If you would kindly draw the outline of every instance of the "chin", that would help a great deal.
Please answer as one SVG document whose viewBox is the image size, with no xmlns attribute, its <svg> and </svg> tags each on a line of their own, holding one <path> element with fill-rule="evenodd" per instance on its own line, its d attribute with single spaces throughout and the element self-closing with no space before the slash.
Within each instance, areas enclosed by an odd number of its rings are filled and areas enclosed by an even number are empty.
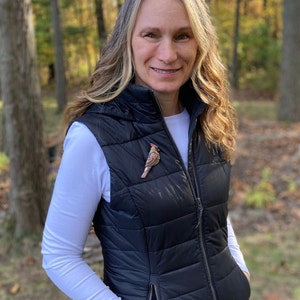
<svg viewBox="0 0 300 300">
<path fill-rule="evenodd" d="M 181 85 L 178 84 L 174 85 L 170 84 L 172 83 L 164 83 L 166 84 L 161 85 L 163 84 L 150 85 L 150 88 L 155 91 L 162 93 L 172 93 L 176 92 L 180 89 Z"/>
</svg>

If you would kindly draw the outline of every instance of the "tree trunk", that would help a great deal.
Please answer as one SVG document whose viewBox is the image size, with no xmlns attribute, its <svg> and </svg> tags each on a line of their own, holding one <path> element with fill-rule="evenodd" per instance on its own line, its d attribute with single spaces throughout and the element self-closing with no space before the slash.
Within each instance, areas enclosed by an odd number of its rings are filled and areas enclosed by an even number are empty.
<svg viewBox="0 0 300 300">
<path fill-rule="evenodd" d="M 278 116 L 279 120 L 295 122 L 300 121 L 300 81 L 299 77 L 300 71 L 300 20 L 299 16 L 300 6 L 300 1 L 290 0 L 285 0 L 283 10 L 283 20 L 284 24 L 283 29 L 282 58 L 281 67 L 280 96 L 279 111 Z"/>
<path fill-rule="evenodd" d="M 0 125 L 2 125 L 2 129 L 0 135 L 1 139 L 0 140 L 0 152 L 2 152 L 6 154 L 7 156 L 8 154 L 8 152 L 6 139 L 5 122 L 5 114 L 2 113 L 2 121 L 1 119 L 2 124 Z M 1 70 L 0 69 L 0 73 L 1 75 Z M 0 85 L 1 87 L 1 82 Z M 0 77 L 1 79 L 1 76 Z M 1 97 L 2 99 L 2 96 Z"/>
<path fill-rule="evenodd" d="M 95 5 L 97 21 L 97 30 L 100 43 L 100 48 L 101 48 L 103 43 L 106 39 L 107 35 L 105 24 L 103 8 L 103 1 L 101 0 L 95 0 Z"/>
<path fill-rule="evenodd" d="M 10 160 L 10 174 L 11 180 L 9 200 L 9 207 L 15 222 L 15 236 L 19 237 L 28 234 L 37 233 L 41 231 L 45 217 L 49 198 L 48 175 L 46 149 L 44 144 L 43 115 L 39 78 L 36 60 L 35 42 L 30 0 L 0 0 L 0 49 L 1 79 L 3 102 L 3 111 L 5 115 L 5 126 L 7 147 Z"/>
<path fill-rule="evenodd" d="M 60 15 L 60 11 L 58 3 L 58 0 L 51 0 L 51 12 L 53 31 L 53 43 L 55 51 L 55 61 L 54 65 L 55 73 L 54 71 L 55 77 L 55 91 L 57 102 L 57 111 L 58 113 L 62 112 L 65 107 L 67 103 L 66 81 L 65 72 L 64 56 L 63 37 L 61 29 Z"/>
<path fill-rule="evenodd" d="M 231 79 L 231 84 L 233 88 L 238 89 L 239 87 L 238 73 L 239 67 L 238 52 L 239 34 L 240 14 L 240 6 L 241 0 L 236 0 L 236 4 L 235 23 L 234 33 L 233 48 L 233 58 L 232 62 Z"/>
</svg>

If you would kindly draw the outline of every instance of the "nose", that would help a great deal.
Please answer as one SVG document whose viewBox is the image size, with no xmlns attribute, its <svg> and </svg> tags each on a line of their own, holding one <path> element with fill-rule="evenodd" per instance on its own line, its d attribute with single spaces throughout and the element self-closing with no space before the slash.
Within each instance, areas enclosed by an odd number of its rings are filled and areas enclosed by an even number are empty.
<svg viewBox="0 0 300 300">
<path fill-rule="evenodd" d="M 165 64 L 170 64 L 174 62 L 177 58 L 177 55 L 176 46 L 175 46 L 173 41 L 168 39 L 163 39 L 160 43 L 158 50 L 158 56 L 159 60 L 163 62 Z"/>
</svg>

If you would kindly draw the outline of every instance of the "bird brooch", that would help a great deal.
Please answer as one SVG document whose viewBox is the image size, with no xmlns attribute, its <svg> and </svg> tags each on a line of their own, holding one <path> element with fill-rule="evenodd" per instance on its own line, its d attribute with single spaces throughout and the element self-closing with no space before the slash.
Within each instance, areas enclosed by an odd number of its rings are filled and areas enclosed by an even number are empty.
<svg viewBox="0 0 300 300">
<path fill-rule="evenodd" d="M 154 144 L 150 143 L 150 150 L 146 161 L 144 170 L 142 176 L 141 174 L 141 178 L 146 178 L 148 174 L 152 167 L 157 165 L 159 163 L 160 159 L 160 151 L 159 147 Z"/>
</svg>

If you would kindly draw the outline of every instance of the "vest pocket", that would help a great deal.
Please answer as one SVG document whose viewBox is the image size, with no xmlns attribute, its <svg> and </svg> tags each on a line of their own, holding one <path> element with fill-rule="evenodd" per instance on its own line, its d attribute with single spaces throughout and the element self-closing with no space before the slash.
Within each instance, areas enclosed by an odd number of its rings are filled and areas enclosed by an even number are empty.
<svg viewBox="0 0 300 300">
<path fill-rule="evenodd" d="M 240 275 L 242 278 L 242 282 L 243 280 L 246 291 L 246 295 L 248 295 L 248 298 L 245 299 L 249 299 L 251 294 L 251 288 L 250 283 L 248 279 L 242 270 L 239 267 Z"/>
</svg>

